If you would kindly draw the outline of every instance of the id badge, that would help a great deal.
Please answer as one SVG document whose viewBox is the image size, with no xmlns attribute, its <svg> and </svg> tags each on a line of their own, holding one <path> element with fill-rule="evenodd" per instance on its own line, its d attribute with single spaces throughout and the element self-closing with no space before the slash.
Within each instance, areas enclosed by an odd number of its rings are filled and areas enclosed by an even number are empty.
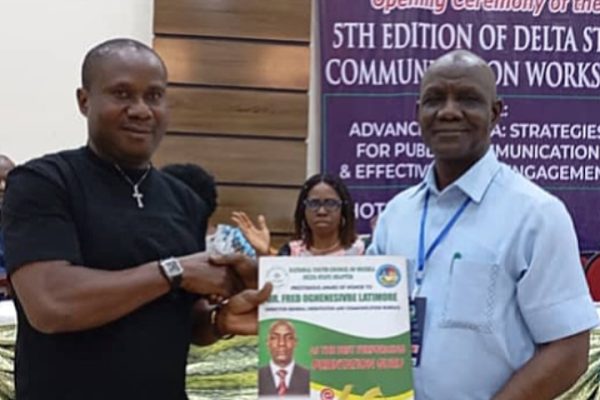
<svg viewBox="0 0 600 400">
<path fill-rule="evenodd" d="M 423 341 L 426 307 L 426 297 L 417 297 L 410 300 L 409 309 L 410 313 L 411 335 L 411 350 L 413 367 L 418 367 L 420 364 L 421 353 L 423 346 Z"/>
</svg>

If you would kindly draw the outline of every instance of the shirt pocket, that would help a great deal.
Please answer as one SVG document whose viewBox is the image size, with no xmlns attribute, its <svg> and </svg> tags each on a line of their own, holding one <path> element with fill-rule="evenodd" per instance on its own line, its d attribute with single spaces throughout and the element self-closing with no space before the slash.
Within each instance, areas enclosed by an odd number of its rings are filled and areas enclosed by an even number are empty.
<svg viewBox="0 0 600 400">
<path fill-rule="evenodd" d="M 492 331 L 496 301 L 499 267 L 498 263 L 494 262 L 492 257 L 479 257 L 475 258 L 455 257 L 451 265 L 450 274 L 440 326 L 442 328 L 466 329 L 482 333 L 491 333 Z"/>
</svg>

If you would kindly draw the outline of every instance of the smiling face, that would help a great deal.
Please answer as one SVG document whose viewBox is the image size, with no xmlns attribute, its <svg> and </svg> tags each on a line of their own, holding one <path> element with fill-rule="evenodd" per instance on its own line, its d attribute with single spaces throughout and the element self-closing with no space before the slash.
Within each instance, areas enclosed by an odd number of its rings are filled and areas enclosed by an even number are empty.
<svg viewBox="0 0 600 400">
<path fill-rule="evenodd" d="M 496 97 L 494 75 L 484 61 L 469 53 L 458 52 L 442 57 L 432 65 L 423 79 L 418 107 L 418 117 L 424 142 L 431 150 L 437 161 L 443 161 L 471 165 L 485 154 L 490 144 L 490 133 L 499 118 L 502 104 Z"/>
<path fill-rule="evenodd" d="M 88 118 L 89 145 L 96 154 L 105 159 L 130 167 L 141 167 L 146 165 L 160 142 L 165 132 L 168 120 L 166 97 L 166 72 L 160 59 L 149 50 L 124 47 L 115 50 L 99 59 L 93 69 L 93 74 L 89 87 L 79 89 L 77 93 L 80 110 Z"/>
<path fill-rule="evenodd" d="M 326 183 L 322 182 L 317 184 L 309 191 L 306 199 L 305 212 L 305 219 L 308 226 L 313 235 L 319 237 L 327 237 L 331 235 L 339 235 L 341 219 L 341 199 L 333 187 Z M 318 208 L 308 206 L 312 204 L 319 204 Z M 333 203 L 337 203 L 337 206 L 333 206 Z"/>
<path fill-rule="evenodd" d="M 273 362 L 280 367 L 285 367 L 292 362 L 294 352 L 297 342 L 295 330 L 293 328 L 287 321 L 277 321 L 270 327 L 267 343 Z"/>
</svg>

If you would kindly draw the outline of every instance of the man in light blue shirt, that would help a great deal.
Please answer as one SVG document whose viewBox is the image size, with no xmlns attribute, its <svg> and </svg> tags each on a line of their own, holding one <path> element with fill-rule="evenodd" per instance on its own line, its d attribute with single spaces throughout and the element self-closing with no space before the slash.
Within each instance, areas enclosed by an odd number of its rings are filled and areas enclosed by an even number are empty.
<svg viewBox="0 0 600 400">
<path fill-rule="evenodd" d="M 494 74 L 484 61 L 468 51 L 456 50 L 443 56 L 434 62 L 423 77 L 418 106 L 418 116 L 424 142 L 434 154 L 435 160 L 423 182 L 399 194 L 389 203 L 379 219 L 369 254 L 407 255 L 409 262 L 409 278 L 413 299 L 424 299 L 425 307 L 418 313 L 425 319 L 419 365 L 414 368 L 416 399 L 480 399 L 484 400 L 552 399 L 569 388 L 586 369 L 590 330 L 598 321 L 586 284 L 578 255 L 578 245 L 571 219 L 562 202 L 499 162 L 490 148 L 490 133 L 500 118 L 502 104 L 496 94 Z"/>
</svg>

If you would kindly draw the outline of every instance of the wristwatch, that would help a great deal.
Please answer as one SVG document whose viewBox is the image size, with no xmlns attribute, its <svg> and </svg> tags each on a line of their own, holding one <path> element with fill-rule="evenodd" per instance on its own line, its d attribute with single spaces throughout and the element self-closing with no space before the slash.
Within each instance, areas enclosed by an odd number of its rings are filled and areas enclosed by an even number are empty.
<svg viewBox="0 0 600 400">
<path fill-rule="evenodd" d="M 179 288 L 181 284 L 183 272 L 183 268 L 181 264 L 178 259 L 174 257 L 170 257 L 159 261 L 159 265 L 161 273 L 169 283 L 171 287 L 171 290 L 175 290 Z"/>
</svg>

